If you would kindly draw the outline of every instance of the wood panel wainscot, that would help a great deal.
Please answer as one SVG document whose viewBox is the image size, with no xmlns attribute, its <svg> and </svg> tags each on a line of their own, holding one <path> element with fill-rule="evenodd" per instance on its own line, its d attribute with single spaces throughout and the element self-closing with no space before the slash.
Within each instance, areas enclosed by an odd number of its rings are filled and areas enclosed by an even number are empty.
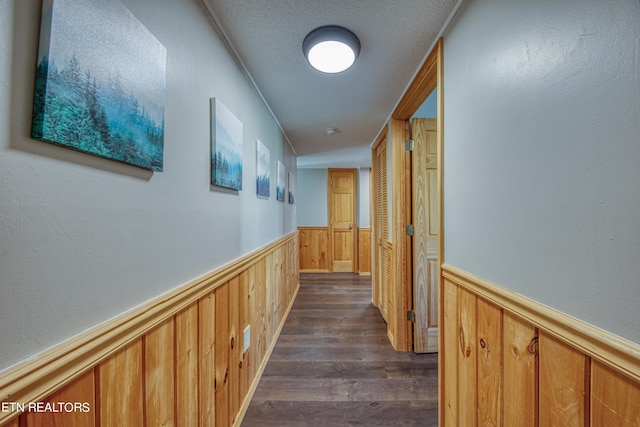
<svg viewBox="0 0 640 427">
<path fill-rule="evenodd" d="M 440 426 L 580 426 L 607 427 L 640 426 L 640 345 L 627 341 L 448 265 L 443 265 L 440 302 L 442 331 L 440 339 Z"/>
<path fill-rule="evenodd" d="M 236 426 L 240 424 L 299 288 L 298 249 L 298 233 L 293 233 L 119 317 L 86 332 L 0 374 L 0 396 L 1 400 L 0 426 L 138 426 L 201 425 Z M 245 328 L 250 328 L 249 343 L 243 342 Z"/>
<path fill-rule="evenodd" d="M 371 229 L 362 227 L 358 229 L 358 255 L 359 259 L 358 263 L 359 269 L 359 274 L 364 275 L 371 275 L 372 261 L 371 234 Z"/>
<path fill-rule="evenodd" d="M 328 227 L 298 227 L 299 239 L 299 267 L 301 272 L 329 272 L 329 234 Z"/>
</svg>

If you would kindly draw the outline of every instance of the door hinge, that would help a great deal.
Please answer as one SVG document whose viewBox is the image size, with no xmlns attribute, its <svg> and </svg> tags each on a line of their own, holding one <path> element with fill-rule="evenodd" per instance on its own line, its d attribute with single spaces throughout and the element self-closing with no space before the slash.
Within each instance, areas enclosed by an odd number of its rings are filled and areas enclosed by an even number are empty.
<svg viewBox="0 0 640 427">
<path fill-rule="evenodd" d="M 407 320 L 413 322 L 414 324 L 416 320 L 415 313 L 413 310 L 409 310 L 408 312 L 407 310 Z"/>
<path fill-rule="evenodd" d="M 408 151 L 413 151 L 414 147 L 414 141 L 410 139 L 410 140 L 405 141 L 405 150 Z"/>
<path fill-rule="evenodd" d="M 406 234 L 409 236 L 414 236 L 414 226 L 410 224 L 406 226 Z"/>
</svg>

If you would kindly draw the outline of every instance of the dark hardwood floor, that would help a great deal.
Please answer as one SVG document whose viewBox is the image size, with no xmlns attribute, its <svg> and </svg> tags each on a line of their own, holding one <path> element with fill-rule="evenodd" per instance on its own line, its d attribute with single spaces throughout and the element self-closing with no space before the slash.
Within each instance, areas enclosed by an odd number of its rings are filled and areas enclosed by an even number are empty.
<svg viewBox="0 0 640 427">
<path fill-rule="evenodd" d="M 301 288 L 242 423 L 242 427 L 265 426 L 368 426 L 437 426 L 437 355 L 419 355 L 394 351 L 386 335 L 386 326 L 378 310 L 371 303 L 371 277 L 348 274 L 301 274 Z"/>
</svg>

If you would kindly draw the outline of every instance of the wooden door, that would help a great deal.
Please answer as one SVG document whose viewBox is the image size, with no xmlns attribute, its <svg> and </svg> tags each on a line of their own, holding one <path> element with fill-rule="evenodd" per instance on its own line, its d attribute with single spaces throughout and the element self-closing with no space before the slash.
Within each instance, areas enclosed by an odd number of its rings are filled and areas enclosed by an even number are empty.
<svg viewBox="0 0 640 427">
<path fill-rule="evenodd" d="M 331 271 L 336 272 L 355 272 L 356 266 L 356 214 L 357 180 L 356 169 L 329 169 L 328 201 L 329 213 L 329 224 Z"/>
<path fill-rule="evenodd" d="M 375 177 L 374 211 L 375 219 L 374 235 L 375 247 L 375 272 L 374 276 L 375 284 L 375 304 L 379 309 L 384 320 L 388 322 L 389 290 L 389 283 L 391 256 L 388 243 L 389 237 L 388 196 L 388 176 L 387 139 L 385 138 L 375 150 Z"/>
<path fill-rule="evenodd" d="M 440 275 L 438 261 L 438 232 L 437 159 L 437 124 L 436 119 L 413 118 L 412 123 L 412 138 L 413 142 L 412 159 L 412 191 L 413 255 L 413 310 L 415 315 L 414 330 L 414 351 L 418 353 L 433 352 L 438 352 L 438 279 Z"/>
</svg>

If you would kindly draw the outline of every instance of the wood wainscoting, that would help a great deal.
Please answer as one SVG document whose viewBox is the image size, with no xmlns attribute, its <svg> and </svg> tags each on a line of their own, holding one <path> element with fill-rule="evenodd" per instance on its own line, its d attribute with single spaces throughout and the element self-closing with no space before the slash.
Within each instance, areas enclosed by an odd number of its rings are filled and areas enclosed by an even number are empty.
<svg viewBox="0 0 640 427">
<path fill-rule="evenodd" d="M 364 275 L 371 275 L 372 261 L 371 234 L 371 228 L 358 228 L 358 270 L 359 274 Z"/>
<path fill-rule="evenodd" d="M 640 426 L 640 346 L 606 332 L 450 266 L 442 265 L 442 271 L 440 365 L 440 425 L 445 426 L 581 426 Z"/>
<path fill-rule="evenodd" d="M 0 374 L 0 398 L 3 404 L 0 414 L 0 425 L 18 427 L 53 425 L 78 426 L 121 426 L 200 425 L 235 426 L 240 424 L 299 287 L 297 255 L 298 238 L 295 232 L 283 238 L 194 281 L 67 341 L 40 355 Z M 49 403 L 56 411 L 34 411 L 6 410 L 10 404 Z M 250 325 L 249 349 L 243 354 L 243 331 Z"/>
<path fill-rule="evenodd" d="M 299 239 L 299 268 L 301 272 L 329 272 L 329 240 L 328 227 L 298 227 Z"/>
<path fill-rule="evenodd" d="M 331 268 L 329 256 L 329 231 L 327 226 L 303 226 L 298 228 L 299 236 L 299 268 L 301 272 L 313 273 L 322 272 L 330 272 Z M 371 275 L 371 228 L 357 228 L 358 237 L 357 258 L 357 267 L 356 272 L 363 275 Z"/>
</svg>

